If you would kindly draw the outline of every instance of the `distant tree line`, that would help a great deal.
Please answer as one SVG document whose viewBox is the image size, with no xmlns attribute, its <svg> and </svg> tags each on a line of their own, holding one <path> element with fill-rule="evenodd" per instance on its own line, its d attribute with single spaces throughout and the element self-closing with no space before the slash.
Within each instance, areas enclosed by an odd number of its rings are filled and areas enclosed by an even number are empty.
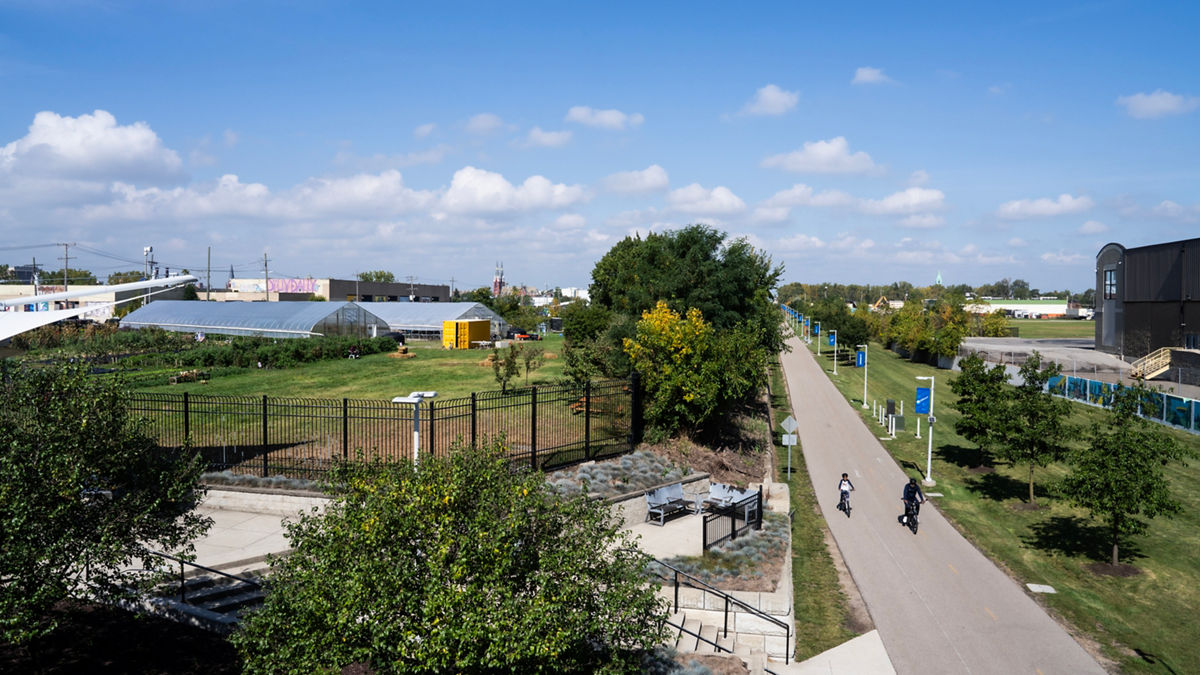
<svg viewBox="0 0 1200 675">
<path fill-rule="evenodd" d="M 1094 307 L 1094 289 L 1090 288 L 1076 294 L 1067 289 L 1043 291 L 1033 287 L 1025 280 L 1005 278 L 995 282 L 972 287 L 966 284 L 920 288 L 906 281 L 895 282 L 885 285 L 824 283 L 788 283 L 779 288 L 779 301 L 785 304 L 800 301 L 813 303 L 830 298 L 839 298 L 856 304 L 873 303 L 882 297 L 895 301 L 905 301 L 914 290 L 919 292 L 925 297 L 930 297 L 936 288 L 947 294 L 961 296 L 965 298 L 991 298 L 1003 300 L 1028 300 L 1043 297 L 1052 297 L 1066 301 L 1077 302 L 1086 307 Z"/>
</svg>

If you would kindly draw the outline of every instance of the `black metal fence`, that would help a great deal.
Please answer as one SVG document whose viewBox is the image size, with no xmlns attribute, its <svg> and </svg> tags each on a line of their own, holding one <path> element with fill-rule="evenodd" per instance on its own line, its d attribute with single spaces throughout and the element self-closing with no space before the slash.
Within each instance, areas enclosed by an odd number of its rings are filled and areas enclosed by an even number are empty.
<svg viewBox="0 0 1200 675">
<path fill-rule="evenodd" d="M 453 399 L 434 399 L 419 405 L 373 400 L 135 393 L 129 398 L 132 413 L 148 421 L 149 431 L 162 447 L 178 447 L 187 442 L 202 452 L 212 470 L 229 470 L 239 473 L 312 479 L 322 477 L 336 461 L 358 458 L 394 461 L 414 458 L 414 442 L 419 442 L 419 455 L 445 455 L 456 442 L 474 447 L 490 438 L 503 438 L 514 464 L 544 470 L 627 452 L 640 441 L 642 430 L 640 398 L 636 379 L 521 388 L 504 393 L 491 391 Z"/>
<path fill-rule="evenodd" d="M 751 495 L 739 502 L 723 507 L 713 508 L 712 512 L 705 514 L 703 524 L 703 549 L 707 550 L 727 540 L 733 540 L 752 529 L 757 530 L 761 529 L 763 516 L 762 493 L 761 487 L 755 494 Z"/>
</svg>

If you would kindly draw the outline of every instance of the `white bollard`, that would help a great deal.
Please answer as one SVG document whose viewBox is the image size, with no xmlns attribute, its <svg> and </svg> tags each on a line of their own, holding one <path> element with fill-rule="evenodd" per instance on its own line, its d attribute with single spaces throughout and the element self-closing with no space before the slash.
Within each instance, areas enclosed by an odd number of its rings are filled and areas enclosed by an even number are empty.
<svg viewBox="0 0 1200 675">
<path fill-rule="evenodd" d="M 919 439 L 921 438 L 920 429 L 920 417 L 916 417 L 916 438 Z"/>
</svg>

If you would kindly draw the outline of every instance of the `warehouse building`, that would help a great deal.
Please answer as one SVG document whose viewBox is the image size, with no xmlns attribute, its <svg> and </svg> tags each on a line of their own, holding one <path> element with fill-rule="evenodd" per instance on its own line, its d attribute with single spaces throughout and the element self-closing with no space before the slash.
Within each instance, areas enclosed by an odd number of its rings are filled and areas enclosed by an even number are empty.
<svg viewBox="0 0 1200 675">
<path fill-rule="evenodd" d="M 388 331 L 389 323 L 354 302 L 233 302 L 225 303 L 194 301 L 155 301 L 134 311 L 121 320 L 122 328 L 137 328 L 156 327 L 173 332 L 287 338 L 301 338 L 332 335 L 363 337 L 382 335 Z"/>
<path fill-rule="evenodd" d="M 316 297 L 331 301 L 394 302 L 447 302 L 450 298 L 450 286 L 401 282 L 369 282 L 343 279 L 283 278 L 235 278 L 229 280 L 224 291 L 213 290 L 208 299 L 219 301 L 304 301 Z"/>
<path fill-rule="evenodd" d="M 501 339 L 507 334 L 509 325 L 502 317 L 483 304 L 468 302 L 411 303 L 399 302 L 362 302 L 358 304 L 388 324 L 388 330 L 403 333 L 414 338 L 440 340 L 442 336 L 443 322 L 476 319 L 488 319 L 491 323 L 491 339 Z"/>
<path fill-rule="evenodd" d="M 1105 245 L 1097 255 L 1096 278 L 1095 349 L 1127 357 L 1140 357 L 1164 348 L 1194 350 L 1200 349 L 1200 238 L 1132 248 L 1113 243 Z"/>
</svg>

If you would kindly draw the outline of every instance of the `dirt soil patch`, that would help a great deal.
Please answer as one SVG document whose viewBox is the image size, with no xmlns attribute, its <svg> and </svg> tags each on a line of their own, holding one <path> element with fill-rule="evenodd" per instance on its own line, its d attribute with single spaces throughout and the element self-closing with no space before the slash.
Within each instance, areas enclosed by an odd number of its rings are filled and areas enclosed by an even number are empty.
<svg viewBox="0 0 1200 675">
<path fill-rule="evenodd" d="M 1098 576 L 1105 576 L 1125 578 L 1135 577 L 1143 573 L 1136 566 L 1125 564 L 1097 563 L 1087 564 L 1087 569 L 1094 574 Z"/>
<path fill-rule="evenodd" d="M 676 655 L 675 662 L 686 668 L 694 663 L 705 667 L 714 675 L 739 675 L 748 674 L 749 670 L 740 658 L 732 656 L 725 656 L 710 654 L 698 654 L 691 653 Z"/>
<path fill-rule="evenodd" d="M 232 645 L 219 635 L 163 618 L 136 614 L 114 607 L 68 601 L 57 604 L 50 613 L 60 624 L 55 631 L 22 647 L 0 643 L 0 672 L 40 674 L 92 673 L 143 673 L 216 675 L 241 673 L 241 663 Z"/>
<path fill-rule="evenodd" d="M 668 459 L 675 465 L 691 467 L 694 471 L 711 474 L 711 481 L 735 485 L 743 488 L 752 483 L 762 482 L 771 473 L 771 462 L 770 453 L 760 452 L 743 452 L 731 449 L 709 448 L 685 439 L 673 439 L 656 445 L 643 445 L 642 447 Z"/>
</svg>

